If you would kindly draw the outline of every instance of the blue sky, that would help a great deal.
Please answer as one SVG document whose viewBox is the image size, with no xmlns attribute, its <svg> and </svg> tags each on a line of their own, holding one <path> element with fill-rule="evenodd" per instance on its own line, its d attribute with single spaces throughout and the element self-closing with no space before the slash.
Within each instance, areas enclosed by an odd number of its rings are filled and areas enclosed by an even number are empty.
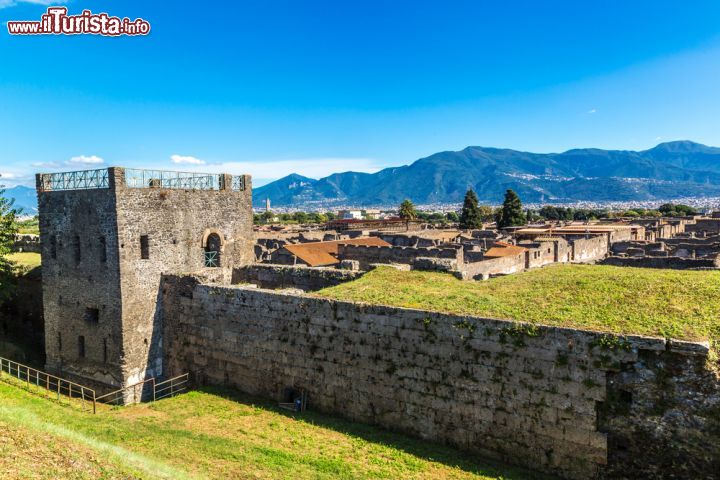
<svg viewBox="0 0 720 480">
<path fill-rule="evenodd" d="M 295 172 L 316 178 L 337 171 L 371 171 L 409 163 L 432 153 L 478 145 L 548 152 L 580 147 L 646 149 L 662 141 L 686 139 L 720 147 L 720 2 L 710 1 L 416 1 L 242 1 L 227 2 L 65 1 L 71 15 L 86 10 L 149 20 L 153 29 L 148 37 L 46 36 L 10 36 L 4 24 L 9 20 L 36 20 L 45 10 L 45 1 L 0 0 L 0 172 L 6 185 L 31 184 L 33 172 L 89 168 L 112 165 L 254 174 L 256 185 Z"/>
</svg>

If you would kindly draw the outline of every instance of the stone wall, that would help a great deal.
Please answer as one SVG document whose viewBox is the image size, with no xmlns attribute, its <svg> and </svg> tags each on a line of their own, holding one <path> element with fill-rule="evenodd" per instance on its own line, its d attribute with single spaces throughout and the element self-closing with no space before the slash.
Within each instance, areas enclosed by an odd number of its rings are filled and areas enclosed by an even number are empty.
<svg viewBox="0 0 720 480">
<path fill-rule="evenodd" d="M 162 341 L 157 309 L 160 281 L 162 273 L 197 272 L 205 270 L 223 271 L 229 284 L 233 268 L 254 262 L 250 177 L 245 177 L 245 190 L 191 190 L 124 187 L 121 178 L 116 189 L 116 201 L 123 325 L 124 376 L 129 384 L 163 374 L 161 349 Z M 204 262 L 205 241 L 212 232 L 220 237 L 219 268 L 206 268 Z M 142 258 L 141 236 L 148 236 L 148 258 Z"/>
<path fill-rule="evenodd" d="M 515 255 L 510 255 L 502 257 L 488 258 L 481 261 L 462 264 L 460 273 L 463 279 L 471 279 L 480 280 L 487 279 L 491 276 L 511 274 L 523 271 L 526 267 L 526 252 Z"/>
<path fill-rule="evenodd" d="M 639 350 L 636 363 L 624 363 L 616 370 L 608 373 L 606 400 L 598 408 L 598 428 L 608 434 L 608 466 L 603 474 L 609 478 L 720 479 L 720 366 L 714 353 L 709 355 L 708 347 L 699 344 L 669 341 L 664 350 Z"/>
<path fill-rule="evenodd" d="M 122 384 L 122 339 L 119 252 L 120 247 L 117 238 L 117 220 L 115 212 L 115 191 L 109 188 L 82 190 L 40 192 L 38 196 L 39 208 L 39 225 L 41 241 L 43 300 L 45 327 L 46 370 L 69 377 L 89 386 L 106 385 L 116 387 Z M 84 357 L 81 353 L 81 340 L 84 348 Z M 91 311 L 97 316 L 88 316 Z"/>
<path fill-rule="evenodd" d="M 19 234 L 15 236 L 15 240 L 13 244 L 12 250 L 18 252 L 26 252 L 39 253 L 41 252 L 40 237 L 39 235 L 31 234 Z"/>
<path fill-rule="evenodd" d="M 712 234 L 720 234 L 720 219 L 716 218 L 698 218 L 694 224 L 689 224 L 685 225 L 685 232 L 695 233 Z"/>
<path fill-rule="evenodd" d="M 528 248 L 526 268 L 537 268 L 560 261 L 561 262 L 568 261 L 567 242 L 563 240 L 556 242 L 541 242 L 519 243 L 518 246 Z M 563 256 L 560 257 L 559 247 L 564 247 Z"/>
<path fill-rule="evenodd" d="M 611 245 L 611 252 L 615 255 L 627 253 L 629 249 L 638 249 L 642 250 L 644 254 L 655 251 L 665 250 L 666 246 L 664 242 L 633 241 L 624 241 L 622 242 L 617 242 Z"/>
<path fill-rule="evenodd" d="M 360 264 L 360 268 L 364 270 L 368 269 L 371 264 L 392 263 L 412 265 L 417 257 L 430 258 L 439 258 L 456 260 L 458 264 L 463 263 L 463 253 L 461 245 L 450 247 L 390 247 L 359 245 L 344 245 L 342 244 L 338 246 L 338 258 L 342 260 L 357 260 Z"/>
<path fill-rule="evenodd" d="M 257 395 L 280 400 L 287 388 L 302 388 L 308 391 L 310 408 L 453 445 L 458 448 L 570 478 L 595 478 L 609 472 L 624 472 L 636 479 L 640 457 L 645 464 L 667 465 L 666 458 L 684 458 L 699 477 L 710 478 L 718 458 L 711 456 L 720 443 L 715 423 L 707 418 L 720 406 L 717 377 L 700 364 L 707 359 L 707 348 L 696 344 L 667 344 L 665 339 L 609 336 L 598 333 L 388 307 L 357 304 L 262 290 L 202 284 L 196 278 L 166 277 L 162 290 L 167 363 L 170 374 L 190 372 L 196 383 L 226 385 Z M 675 449 L 671 454 L 656 446 L 641 451 L 644 440 L 663 437 Z M 676 425 L 679 415 L 685 424 L 705 425 L 694 429 L 675 429 L 672 437 L 662 430 Z M 691 361 L 697 369 L 688 371 L 665 368 Z M 660 379 L 674 388 L 659 390 L 646 384 Z M 694 389 L 684 389 L 689 385 L 703 386 L 703 396 Z M 670 477 L 676 471 L 671 468 L 658 471 Z M 608 417 L 610 411 L 622 412 Z"/>
<path fill-rule="evenodd" d="M 41 267 L 36 267 L 18 275 L 15 281 L 15 286 L 10 298 L 0 305 L 0 338 L 22 339 L 28 347 L 44 353 L 44 326 L 42 298 L 42 274 Z"/>
<path fill-rule="evenodd" d="M 601 264 L 606 265 L 647 268 L 674 269 L 682 270 L 697 269 L 720 268 L 720 258 L 710 258 L 698 259 L 674 257 L 622 257 L 612 256 L 600 261 Z"/>
<path fill-rule="evenodd" d="M 590 236 L 587 238 L 576 238 L 571 240 L 572 262 L 580 263 L 600 260 L 606 257 L 608 253 L 608 242 L 606 236 L 600 235 Z"/>
<path fill-rule="evenodd" d="M 293 266 L 262 264 L 253 264 L 233 270 L 232 284 L 249 283 L 267 289 L 277 289 L 294 288 L 306 291 L 313 291 L 332 286 L 361 277 L 366 272 L 329 268 L 315 268 L 303 266 Z"/>
<path fill-rule="evenodd" d="M 37 178 L 43 273 L 43 300 L 45 315 L 46 368 L 102 390 L 138 382 L 146 377 L 162 375 L 161 332 L 157 308 L 160 280 L 163 273 L 193 272 L 211 270 L 224 273 L 228 284 L 233 267 L 250 263 L 254 259 L 253 248 L 250 177 L 244 177 L 244 190 L 231 190 L 231 177 L 226 175 L 223 190 L 180 189 L 152 187 L 132 188 L 127 185 L 124 168 L 107 168 L 107 186 L 82 190 L 52 190 L 39 174 Z M 205 269 L 204 248 L 209 234 L 220 236 L 219 268 Z"/>
</svg>

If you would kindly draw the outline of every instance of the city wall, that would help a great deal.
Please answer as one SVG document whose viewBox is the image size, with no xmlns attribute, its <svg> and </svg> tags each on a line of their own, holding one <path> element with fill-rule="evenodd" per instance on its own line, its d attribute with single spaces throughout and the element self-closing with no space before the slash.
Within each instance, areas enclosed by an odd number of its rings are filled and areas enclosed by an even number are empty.
<svg viewBox="0 0 720 480">
<path fill-rule="evenodd" d="M 617 337 L 590 332 L 389 307 L 358 304 L 263 290 L 206 284 L 196 277 L 165 276 L 161 289 L 167 374 L 189 372 L 198 384 L 226 385 L 279 401 L 288 388 L 307 390 L 310 408 L 451 445 L 478 454 L 571 478 L 595 478 L 617 474 L 633 479 L 653 471 L 658 478 L 687 475 L 708 478 L 717 473 L 720 444 L 717 413 L 720 402 L 717 376 L 708 369 L 708 346 L 669 342 L 659 338 Z"/>
</svg>

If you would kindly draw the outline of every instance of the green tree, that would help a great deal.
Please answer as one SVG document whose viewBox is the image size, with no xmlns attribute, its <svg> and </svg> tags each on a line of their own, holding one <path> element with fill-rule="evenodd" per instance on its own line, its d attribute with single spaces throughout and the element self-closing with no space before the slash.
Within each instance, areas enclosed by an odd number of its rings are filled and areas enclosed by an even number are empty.
<svg viewBox="0 0 720 480">
<path fill-rule="evenodd" d="M 688 216 L 697 215 L 698 211 L 694 208 L 687 205 L 681 204 L 677 204 L 667 203 L 660 206 L 658 210 L 662 215 L 667 217 L 680 216 Z"/>
<path fill-rule="evenodd" d="M 308 221 L 308 214 L 302 211 L 298 211 L 293 214 L 292 219 L 302 224 L 303 223 L 307 223 Z"/>
<path fill-rule="evenodd" d="M 457 213 L 458 212 L 452 211 L 446 213 L 446 217 L 447 221 L 455 223 L 454 222 L 459 222 L 459 217 Z"/>
<path fill-rule="evenodd" d="M 492 207 L 488 205 L 479 205 L 478 209 L 480 214 L 480 217 L 483 222 L 490 222 L 494 221 L 495 217 L 495 213 Z"/>
<path fill-rule="evenodd" d="M 4 188 L 0 184 L 0 304 L 11 294 L 14 285 L 15 273 L 15 264 L 8 258 L 18 229 L 16 216 L 18 212 L 13 206 L 13 202 L 4 197 Z"/>
<path fill-rule="evenodd" d="M 404 220 L 408 221 L 416 219 L 418 215 L 414 205 L 409 199 L 405 199 L 401 204 L 399 210 L 399 217 Z"/>
<path fill-rule="evenodd" d="M 522 208 L 522 203 L 518 195 L 513 190 L 509 189 L 506 192 L 503 204 L 497 223 L 499 228 L 505 228 L 515 226 L 526 225 L 526 218 Z"/>
<path fill-rule="evenodd" d="M 446 219 L 445 215 L 439 212 L 434 212 L 429 215 L 428 220 L 432 223 L 443 223 Z"/>
<path fill-rule="evenodd" d="M 262 219 L 264 223 L 268 223 L 272 222 L 275 216 L 273 212 L 269 210 L 267 210 L 261 214 Z"/>
<path fill-rule="evenodd" d="M 482 219 L 478 204 L 478 199 L 476 193 L 470 188 L 466 193 L 459 221 L 460 227 L 462 229 L 482 229 Z"/>
</svg>

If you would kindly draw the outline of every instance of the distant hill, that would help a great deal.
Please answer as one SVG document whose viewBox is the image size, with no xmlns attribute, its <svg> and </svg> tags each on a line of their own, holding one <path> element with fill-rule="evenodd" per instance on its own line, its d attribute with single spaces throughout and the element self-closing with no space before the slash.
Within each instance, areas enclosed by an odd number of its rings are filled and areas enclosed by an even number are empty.
<svg viewBox="0 0 720 480">
<path fill-rule="evenodd" d="M 646 151 L 627 151 L 592 149 L 574 149 L 563 153 L 541 154 L 504 149 L 481 147 L 468 147 L 461 151 L 440 152 L 405 166 L 385 169 L 374 174 L 351 172 L 339 173 L 317 180 L 292 174 L 254 190 L 253 197 L 255 205 L 261 205 L 268 197 L 275 206 L 301 206 L 315 203 L 365 205 L 395 205 L 407 197 L 420 204 L 460 202 L 468 188 L 474 188 L 481 201 L 499 203 L 506 189 L 511 188 L 526 202 L 623 201 L 665 199 L 693 196 L 720 196 L 720 149 L 688 141 L 666 142 Z"/>
<path fill-rule="evenodd" d="M 17 186 L 12 188 L 6 188 L 4 196 L 7 198 L 14 200 L 14 207 L 22 210 L 20 215 L 30 215 L 32 216 L 37 215 L 38 211 L 36 189 L 24 186 Z"/>
</svg>

